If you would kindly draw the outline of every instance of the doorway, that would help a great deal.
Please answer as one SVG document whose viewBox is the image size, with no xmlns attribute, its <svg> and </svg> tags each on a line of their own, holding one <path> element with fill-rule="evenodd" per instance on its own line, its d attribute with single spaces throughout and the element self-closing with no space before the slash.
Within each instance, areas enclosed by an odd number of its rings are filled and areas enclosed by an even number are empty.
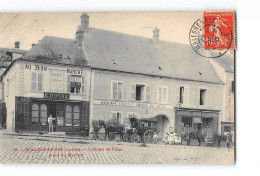
<svg viewBox="0 0 260 176">
<path fill-rule="evenodd" d="M 155 117 L 157 117 L 157 129 L 158 137 L 162 142 L 165 139 L 166 135 L 166 133 L 169 133 L 169 121 L 167 117 L 168 116 L 163 115 L 159 115 Z"/>
</svg>

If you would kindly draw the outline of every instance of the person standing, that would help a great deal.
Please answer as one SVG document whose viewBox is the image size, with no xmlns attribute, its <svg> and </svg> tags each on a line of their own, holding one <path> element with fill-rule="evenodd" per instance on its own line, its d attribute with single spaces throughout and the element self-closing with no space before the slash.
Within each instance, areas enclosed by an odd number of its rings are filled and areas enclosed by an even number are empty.
<svg viewBox="0 0 260 176">
<path fill-rule="evenodd" d="M 50 116 L 48 118 L 49 131 L 53 131 L 53 121 L 52 114 L 50 114 Z"/>
</svg>

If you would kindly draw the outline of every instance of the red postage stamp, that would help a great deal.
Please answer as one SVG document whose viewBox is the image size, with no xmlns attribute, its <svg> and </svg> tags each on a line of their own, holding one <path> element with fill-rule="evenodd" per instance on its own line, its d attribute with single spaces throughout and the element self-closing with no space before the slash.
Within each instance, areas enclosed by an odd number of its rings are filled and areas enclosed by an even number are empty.
<svg viewBox="0 0 260 176">
<path fill-rule="evenodd" d="M 222 11 L 224 12 L 204 12 L 204 45 L 205 49 L 234 49 L 235 47 L 235 34 L 234 30 L 235 30 L 234 24 L 235 18 L 235 13 L 231 11 L 226 12 Z"/>
</svg>

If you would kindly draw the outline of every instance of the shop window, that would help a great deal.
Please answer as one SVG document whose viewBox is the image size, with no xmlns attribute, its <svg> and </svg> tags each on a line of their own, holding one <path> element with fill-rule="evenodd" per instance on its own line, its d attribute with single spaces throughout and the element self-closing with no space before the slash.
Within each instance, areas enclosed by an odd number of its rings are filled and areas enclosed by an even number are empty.
<svg viewBox="0 0 260 176">
<path fill-rule="evenodd" d="M 32 106 L 32 124 L 38 124 L 39 122 L 39 105 L 34 103 Z"/>
<path fill-rule="evenodd" d="M 192 127 L 192 117 L 182 117 L 182 121 L 184 125 L 184 127 Z"/>
<path fill-rule="evenodd" d="M 209 128 L 211 125 L 212 119 L 210 118 L 203 118 L 203 127 Z"/>
<path fill-rule="evenodd" d="M 230 126 L 224 126 L 224 134 L 226 132 L 230 132 L 231 130 Z"/>
<path fill-rule="evenodd" d="M 47 123 L 47 105 L 45 104 L 41 104 L 40 109 L 40 124 L 42 125 L 46 125 Z"/>
<path fill-rule="evenodd" d="M 235 90 L 235 84 L 233 80 L 231 83 L 231 90 L 233 94 Z"/>
<path fill-rule="evenodd" d="M 43 83 L 43 77 L 42 73 L 36 73 L 32 72 L 31 83 L 31 90 L 34 91 L 42 91 Z"/>
<path fill-rule="evenodd" d="M 115 123 L 120 123 L 122 120 L 122 112 L 111 112 L 111 121 Z"/>
<path fill-rule="evenodd" d="M 181 86 L 180 89 L 180 94 L 178 95 L 180 95 L 179 99 L 179 103 L 182 104 L 183 104 L 184 96 L 184 87 Z"/>
<path fill-rule="evenodd" d="M 168 93 L 168 87 L 166 86 L 158 86 L 158 95 L 157 99 L 158 97 L 158 102 L 161 103 L 167 103 L 168 99 L 167 101 Z"/>
<path fill-rule="evenodd" d="M 80 124 L 80 111 L 79 106 L 74 106 L 73 111 L 73 126 L 79 126 Z"/>
<path fill-rule="evenodd" d="M 200 97 L 199 102 L 200 100 L 200 105 L 205 105 L 206 103 L 206 96 L 207 90 L 205 89 L 200 89 Z"/>
<path fill-rule="evenodd" d="M 72 106 L 68 105 L 66 107 L 66 117 L 65 115 L 66 126 L 72 126 Z"/>
<path fill-rule="evenodd" d="M 67 92 L 74 93 L 84 93 L 85 91 L 85 87 L 84 83 L 85 85 L 84 77 L 80 76 L 76 76 L 68 75 L 67 80 Z"/>
<path fill-rule="evenodd" d="M 132 100 L 143 101 L 150 101 L 151 97 L 151 87 L 150 85 L 134 84 L 132 86 L 131 98 Z"/>
<path fill-rule="evenodd" d="M 115 99 L 122 100 L 123 88 L 123 82 L 117 82 L 113 81 L 112 84 L 112 95 L 113 99 Z"/>
</svg>

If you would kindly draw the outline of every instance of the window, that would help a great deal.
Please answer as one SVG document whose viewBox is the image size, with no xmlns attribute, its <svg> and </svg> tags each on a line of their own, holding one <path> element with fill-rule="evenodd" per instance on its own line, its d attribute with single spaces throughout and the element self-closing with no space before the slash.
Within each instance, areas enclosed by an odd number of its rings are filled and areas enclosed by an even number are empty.
<svg viewBox="0 0 260 176">
<path fill-rule="evenodd" d="M 123 85 L 123 82 L 112 82 L 112 98 L 115 99 L 122 100 Z"/>
<path fill-rule="evenodd" d="M 79 106 L 74 106 L 73 111 L 73 126 L 79 126 L 80 124 L 80 111 Z"/>
<path fill-rule="evenodd" d="M 179 99 L 179 103 L 182 104 L 183 104 L 184 96 L 184 87 L 183 88 L 181 85 L 180 90 L 179 94 L 180 92 L 179 96 L 180 95 Z"/>
<path fill-rule="evenodd" d="M 161 103 L 167 103 L 168 99 L 167 101 L 168 93 L 168 87 L 166 86 L 158 86 L 158 102 Z"/>
<path fill-rule="evenodd" d="M 66 122 L 66 126 L 72 126 L 72 107 L 69 105 L 67 105 L 66 108 L 66 114 L 65 118 Z"/>
<path fill-rule="evenodd" d="M 233 94 L 235 90 L 235 85 L 233 80 L 231 83 L 231 90 Z"/>
<path fill-rule="evenodd" d="M 184 125 L 184 127 L 192 127 L 192 117 L 182 117 L 182 121 Z"/>
<path fill-rule="evenodd" d="M 133 112 L 128 112 L 127 115 L 128 119 L 131 118 L 137 118 L 138 117 L 137 113 Z"/>
<path fill-rule="evenodd" d="M 151 99 L 151 87 L 150 85 L 136 84 L 132 84 L 131 100 L 144 101 L 150 101 Z"/>
<path fill-rule="evenodd" d="M 47 105 L 45 104 L 41 104 L 40 109 L 40 124 L 45 125 L 47 124 Z"/>
<path fill-rule="evenodd" d="M 111 114 L 111 121 L 117 123 L 118 123 L 122 122 L 123 118 L 122 120 L 122 112 L 120 112 L 112 111 Z"/>
<path fill-rule="evenodd" d="M 32 124 L 38 124 L 39 122 L 39 108 L 38 104 L 33 104 L 32 107 Z"/>
<path fill-rule="evenodd" d="M 207 127 L 206 128 L 210 127 L 212 120 L 212 118 L 203 118 L 203 127 Z"/>
<path fill-rule="evenodd" d="M 85 88 L 82 82 L 84 79 L 84 77 L 79 76 L 75 76 L 69 75 L 67 77 L 67 92 L 74 93 L 84 93 L 84 88 Z"/>
<path fill-rule="evenodd" d="M 36 73 L 32 72 L 31 83 L 31 90 L 34 91 L 42 91 L 43 83 L 43 77 L 42 73 Z"/>
<path fill-rule="evenodd" d="M 206 103 L 206 96 L 207 90 L 205 89 L 200 89 L 200 95 L 199 104 L 201 105 L 205 105 Z"/>
<path fill-rule="evenodd" d="M 66 126 L 80 126 L 80 110 L 79 106 L 74 106 L 74 107 L 70 105 L 67 105 L 65 109 L 66 109 L 65 119 L 66 123 Z"/>
</svg>

